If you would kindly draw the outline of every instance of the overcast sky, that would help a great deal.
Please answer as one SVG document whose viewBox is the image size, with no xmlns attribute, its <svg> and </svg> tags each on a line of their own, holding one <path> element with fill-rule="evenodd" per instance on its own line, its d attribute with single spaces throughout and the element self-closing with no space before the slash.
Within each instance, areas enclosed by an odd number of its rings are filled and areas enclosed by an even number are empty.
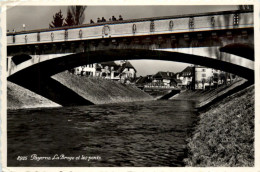
<svg viewBox="0 0 260 172">
<path fill-rule="evenodd" d="M 111 16 L 115 16 L 117 19 L 120 14 L 125 19 L 143 18 L 150 17 L 166 16 L 186 14 L 191 14 L 209 12 L 222 11 L 233 10 L 237 10 L 239 6 L 232 5 L 234 6 L 218 6 L 213 6 L 88 6 L 85 12 L 85 23 L 89 23 L 90 19 L 93 19 L 95 23 L 98 17 L 104 17 L 108 20 Z M 15 29 L 17 31 L 22 30 L 22 25 L 25 24 L 26 26 L 26 30 L 39 29 L 48 28 L 50 23 L 53 19 L 54 14 L 61 10 L 64 17 L 66 19 L 67 10 L 67 6 L 17 6 L 13 7 L 9 7 L 7 11 L 7 29 L 11 30 Z M 190 64 L 164 61 L 135 60 L 131 62 L 137 70 L 138 74 L 143 76 L 149 74 L 153 74 L 159 71 L 166 71 L 179 72 Z"/>
</svg>

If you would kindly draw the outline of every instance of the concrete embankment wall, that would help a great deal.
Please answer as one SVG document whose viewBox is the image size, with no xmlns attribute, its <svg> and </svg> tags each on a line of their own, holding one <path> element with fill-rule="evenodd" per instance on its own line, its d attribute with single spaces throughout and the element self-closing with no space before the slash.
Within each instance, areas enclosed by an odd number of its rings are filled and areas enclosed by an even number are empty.
<svg viewBox="0 0 260 172">
<path fill-rule="evenodd" d="M 74 75 L 67 72 L 63 72 L 53 76 L 52 78 L 59 82 L 63 85 L 82 97 L 91 102 L 95 104 L 101 104 L 123 102 L 140 101 L 153 100 L 152 96 L 151 96 L 137 88 L 135 86 L 123 84 L 119 82 L 97 78 L 92 78 Z M 7 96 L 8 105 L 8 109 L 36 108 L 41 107 L 56 107 L 60 106 L 60 105 L 49 100 L 31 91 L 13 83 L 8 82 L 7 87 L 8 87 Z"/>
<path fill-rule="evenodd" d="M 59 107 L 60 105 L 53 102 L 33 92 L 18 85 L 8 81 L 7 84 L 7 108 L 10 109 L 18 109 L 31 108 L 52 107 Z"/>
<path fill-rule="evenodd" d="M 64 72 L 57 74 L 52 77 L 53 78 L 72 90 L 83 97 L 84 98 L 94 103 L 95 104 L 101 104 L 112 103 L 123 102 L 140 101 L 153 100 L 153 98 L 149 95 L 136 87 L 132 85 L 123 84 L 117 81 L 114 81 L 100 78 L 96 77 L 87 77 L 74 75 L 68 72 Z"/>
</svg>

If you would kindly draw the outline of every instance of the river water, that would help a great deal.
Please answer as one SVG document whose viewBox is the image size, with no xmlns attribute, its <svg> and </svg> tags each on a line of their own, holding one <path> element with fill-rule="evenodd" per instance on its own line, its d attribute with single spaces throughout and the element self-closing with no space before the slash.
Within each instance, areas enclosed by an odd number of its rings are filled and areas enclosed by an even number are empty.
<svg viewBox="0 0 260 172">
<path fill-rule="evenodd" d="M 24 110 L 8 110 L 7 126 L 8 128 L 8 150 L 8 166 L 93 166 L 97 167 L 126 166 L 146 167 L 157 166 L 173 166 L 175 167 L 184 166 L 183 160 L 187 155 L 187 143 L 186 139 L 190 136 L 193 128 L 198 118 L 196 113 L 194 101 L 168 100 L 155 101 L 98 105 L 72 107 L 52 108 Z"/>
</svg>

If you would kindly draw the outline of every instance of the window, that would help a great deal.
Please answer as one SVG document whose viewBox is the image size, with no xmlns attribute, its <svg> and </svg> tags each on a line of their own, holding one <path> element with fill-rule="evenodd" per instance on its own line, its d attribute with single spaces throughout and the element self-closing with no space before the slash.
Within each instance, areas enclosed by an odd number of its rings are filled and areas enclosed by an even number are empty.
<svg viewBox="0 0 260 172">
<path fill-rule="evenodd" d="M 205 69 L 202 69 L 202 72 L 205 72 Z"/>
<path fill-rule="evenodd" d="M 206 74 L 202 74 L 202 77 L 206 77 Z"/>
<path fill-rule="evenodd" d="M 238 14 L 234 14 L 233 23 L 234 25 L 238 25 L 239 23 L 239 15 Z"/>
</svg>

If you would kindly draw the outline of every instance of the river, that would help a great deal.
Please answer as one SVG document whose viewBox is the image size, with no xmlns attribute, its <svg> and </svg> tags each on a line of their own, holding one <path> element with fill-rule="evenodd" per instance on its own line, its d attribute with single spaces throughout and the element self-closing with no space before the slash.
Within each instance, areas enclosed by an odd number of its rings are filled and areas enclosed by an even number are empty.
<svg viewBox="0 0 260 172">
<path fill-rule="evenodd" d="M 73 107 L 51 108 L 23 110 L 8 110 L 7 124 L 8 150 L 7 166 L 44 166 L 48 167 L 57 166 L 86 166 L 101 167 L 124 166 L 146 167 L 165 166 L 177 167 L 184 166 L 183 160 L 187 155 L 187 143 L 186 139 L 190 136 L 194 126 L 198 118 L 194 101 L 170 100 L 124 103 L 84 106 Z"/>
</svg>

